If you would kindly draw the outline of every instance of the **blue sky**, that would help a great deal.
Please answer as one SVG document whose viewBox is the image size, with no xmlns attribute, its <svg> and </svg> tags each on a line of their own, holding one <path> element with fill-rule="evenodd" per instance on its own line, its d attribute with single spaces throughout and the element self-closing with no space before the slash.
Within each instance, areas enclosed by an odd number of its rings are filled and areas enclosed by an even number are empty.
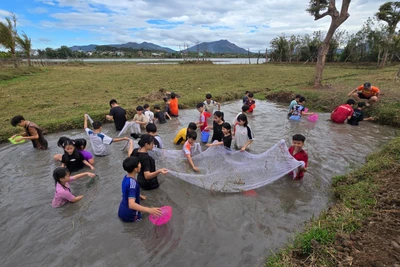
<svg viewBox="0 0 400 267">
<path fill-rule="evenodd" d="M 212 0 L 192 1 L 180 0 L 31 0 L 1 0 L 0 5 L 0 20 L 14 12 L 18 18 L 17 27 L 19 32 L 24 31 L 32 40 L 33 48 L 40 49 L 48 47 L 57 48 L 63 45 L 114 44 L 132 42 L 150 42 L 177 50 L 185 44 L 191 46 L 199 42 L 208 42 L 226 39 L 240 47 L 254 51 L 260 50 L 264 51 L 273 38 L 283 33 L 287 35 L 303 35 L 318 30 L 327 31 L 330 23 L 330 16 L 316 22 L 306 11 L 308 1 L 296 0 Z M 339 28 L 352 33 L 358 31 L 366 19 L 372 16 L 385 1 L 375 0 L 353 0 L 350 5 L 350 18 Z"/>
</svg>

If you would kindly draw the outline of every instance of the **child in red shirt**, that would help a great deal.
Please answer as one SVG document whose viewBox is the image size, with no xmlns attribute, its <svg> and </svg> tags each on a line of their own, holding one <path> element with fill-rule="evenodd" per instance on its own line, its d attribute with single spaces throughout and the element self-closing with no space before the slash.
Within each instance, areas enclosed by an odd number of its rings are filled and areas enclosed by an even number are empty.
<svg viewBox="0 0 400 267">
<path fill-rule="evenodd" d="M 301 166 L 298 168 L 297 175 L 296 172 L 291 172 L 290 174 L 293 178 L 295 180 L 301 180 L 304 176 L 304 172 L 308 171 L 307 170 L 308 162 L 308 157 L 307 153 L 303 150 L 304 143 L 306 138 L 303 135 L 299 134 L 295 134 L 292 138 L 292 146 L 288 149 L 290 154 L 297 160 L 299 161 L 303 161 L 305 166 Z"/>
<path fill-rule="evenodd" d="M 355 105 L 355 101 L 352 99 L 348 99 L 346 103 L 346 104 L 341 105 L 334 109 L 331 114 L 331 120 L 336 123 L 344 123 L 346 120 L 351 118 L 354 112 L 353 107 Z"/>
</svg>

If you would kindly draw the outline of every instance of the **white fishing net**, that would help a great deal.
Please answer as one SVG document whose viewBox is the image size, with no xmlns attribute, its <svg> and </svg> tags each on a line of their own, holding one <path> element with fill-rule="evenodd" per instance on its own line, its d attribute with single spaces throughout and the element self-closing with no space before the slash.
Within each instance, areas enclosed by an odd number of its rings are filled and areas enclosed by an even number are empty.
<svg viewBox="0 0 400 267">
<path fill-rule="evenodd" d="M 186 157 L 181 150 L 176 150 L 154 149 L 151 155 L 156 161 L 157 168 L 166 168 L 170 170 L 169 174 L 184 181 L 203 188 L 209 190 L 221 192 L 239 192 L 246 191 L 264 186 L 277 180 L 292 171 L 297 171 L 297 168 L 305 164 L 293 158 L 289 153 L 284 140 L 281 140 L 271 148 L 260 154 L 253 154 L 246 152 L 234 151 L 230 151 L 221 146 L 212 146 L 202 152 L 199 144 L 196 144 L 192 153 L 192 158 L 195 166 L 201 169 L 199 173 L 194 172 L 188 163 Z"/>
</svg>

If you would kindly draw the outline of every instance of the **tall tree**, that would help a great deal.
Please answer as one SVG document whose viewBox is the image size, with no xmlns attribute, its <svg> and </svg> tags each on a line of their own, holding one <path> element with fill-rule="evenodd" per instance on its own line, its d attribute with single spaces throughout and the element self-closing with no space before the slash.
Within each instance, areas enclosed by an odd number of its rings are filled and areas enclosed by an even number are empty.
<svg viewBox="0 0 400 267">
<path fill-rule="evenodd" d="M 326 16 L 331 16 L 331 23 L 328 31 L 326 35 L 324 40 L 319 48 L 316 67 L 316 71 L 314 81 L 314 87 L 320 87 L 322 84 L 322 77 L 327 53 L 328 53 L 331 40 L 337 28 L 350 16 L 348 12 L 349 7 L 351 0 L 342 0 L 341 11 L 339 12 L 336 7 L 336 0 L 310 0 L 309 7 L 307 10 L 314 18 L 316 20 L 322 19 Z"/>
<path fill-rule="evenodd" d="M 388 23 L 388 38 L 385 46 L 384 51 L 383 59 L 382 59 L 380 67 L 384 67 L 386 64 L 389 52 L 390 44 L 391 44 L 393 40 L 393 36 L 395 32 L 397 25 L 400 20 L 400 2 L 388 2 L 380 6 L 379 10 L 380 11 L 375 14 L 378 20 L 380 20 L 384 21 Z"/>
<path fill-rule="evenodd" d="M 32 45 L 31 44 L 31 38 L 28 38 L 28 37 L 25 32 L 23 32 L 22 37 L 18 35 L 16 37 L 16 41 L 17 43 L 24 52 L 28 60 L 28 65 L 31 66 L 31 62 L 30 57 Z"/>
<path fill-rule="evenodd" d="M 6 23 L 0 22 L 0 46 L 2 46 L 9 50 L 9 51 L 12 56 L 14 62 L 14 66 L 17 67 L 18 65 L 16 55 L 16 35 L 17 37 L 16 22 L 17 20 L 15 14 L 12 14 L 11 18 L 7 17 L 4 19 L 6 19 Z"/>
</svg>

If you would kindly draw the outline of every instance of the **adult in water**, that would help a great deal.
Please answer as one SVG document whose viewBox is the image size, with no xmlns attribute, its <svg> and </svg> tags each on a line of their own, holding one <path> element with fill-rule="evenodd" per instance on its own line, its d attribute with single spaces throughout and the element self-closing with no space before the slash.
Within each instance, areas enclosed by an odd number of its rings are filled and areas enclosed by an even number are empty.
<svg viewBox="0 0 400 267">
<path fill-rule="evenodd" d="M 159 187 L 157 176 L 160 174 L 164 174 L 168 173 L 168 170 L 164 168 L 156 170 L 155 160 L 148 154 L 148 151 L 152 150 L 154 146 L 154 136 L 147 134 L 143 134 L 141 138 L 138 143 L 140 147 L 133 150 L 130 156 L 134 156 L 138 158 L 141 164 L 141 167 L 137 177 L 138 182 L 140 187 L 145 190 L 151 190 L 155 189 Z"/>
</svg>

